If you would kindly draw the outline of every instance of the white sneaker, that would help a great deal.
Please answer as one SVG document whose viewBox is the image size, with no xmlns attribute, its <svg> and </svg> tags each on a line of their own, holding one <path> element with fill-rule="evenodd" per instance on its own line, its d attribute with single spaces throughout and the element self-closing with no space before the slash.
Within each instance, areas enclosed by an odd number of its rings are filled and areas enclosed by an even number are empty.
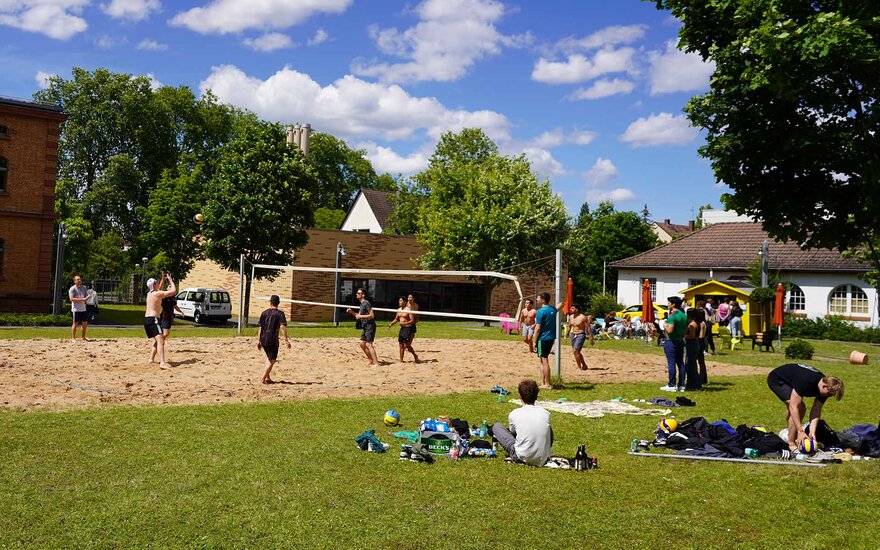
<svg viewBox="0 0 880 550">
<path fill-rule="evenodd" d="M 676 390 L 678 392 L 685 392 L 685 387 L 683 386 L 678 386 Z"/>
<path fill-rule="evenodd" d="M 672 386 L 666 385 L 659 388 L 661 391 L 676 392 L 677 390 L 678 389 L 674 386 Z"/>
</svg>

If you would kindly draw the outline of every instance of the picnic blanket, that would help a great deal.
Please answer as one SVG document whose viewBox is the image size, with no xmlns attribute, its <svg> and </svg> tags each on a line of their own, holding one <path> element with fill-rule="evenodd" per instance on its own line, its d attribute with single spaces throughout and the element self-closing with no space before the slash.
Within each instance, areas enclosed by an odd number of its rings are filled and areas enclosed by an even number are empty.
<svg viewBox="0 0 880 550">
<path fill-rule="evenodd" d="M 590 402 L 556 401 L 545 401 L 539 400 L 534 404 L 545 409 L 593 418 L 599 418 L 607 414 L 644 415 L 656 415 L 663 416 L 671 413 L 671 409 L 642 409 L 633 405 L 619 401 L 612 400 L 606 401 L 598 400 Z M 523 405 L 519 398 L 508 401 L 518 405 Z"/>
</svg>

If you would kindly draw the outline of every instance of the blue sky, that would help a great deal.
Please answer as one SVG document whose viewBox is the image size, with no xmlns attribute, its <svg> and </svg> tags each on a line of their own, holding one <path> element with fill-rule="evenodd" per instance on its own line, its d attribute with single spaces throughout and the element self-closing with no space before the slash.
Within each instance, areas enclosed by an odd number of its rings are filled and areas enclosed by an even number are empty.
<svg viewBox="0 0 880 550">
<path fill-rule="evenodd" d="M 586 200 L 594 207 L 602 199 L 612 199 L 618 209 L 640 210 L 646 202 L 654 219 L 685 223 L 702 203 L 717 205 L 724 188 L 715 184 L 709 163 L 696 154 L 704 134 L 689 126 L 681 111 L 690 96 L 706 91 L 712 66 L 675 50 L 678 22 L 649 3 L 633 0 L 520 0 L 426 0 L 410 3 L 387 0 L 0 0 L 0 60 L 5 70 L 0 95 L 29 98 L 50 74 L 68 78 L 72 66 L 149 75 L 159 84 L 212 90 L 222 101 L 254 111 L 264 119 L 288 123 L 311 123 L 316 130 L 329 132 L 366 151 L 377 170 L 406 175 L 423 170 L 440 134 L 474 126 L 483 128 L 507 154 L 526 154 L 539 174 L 548 178 L 574 215 Z"/>
</svg>

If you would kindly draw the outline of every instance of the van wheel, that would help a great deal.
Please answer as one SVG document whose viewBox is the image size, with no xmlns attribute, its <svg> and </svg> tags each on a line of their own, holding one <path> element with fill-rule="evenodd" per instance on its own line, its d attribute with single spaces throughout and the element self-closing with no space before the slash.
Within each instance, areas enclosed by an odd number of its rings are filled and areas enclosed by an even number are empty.
<svg viewBox="0 0 880 550">
<path fill-rule="evenodd" d="M 195 310 L 193 318 L 195 323 L 197 324 L 201 324 L 202 322 L 202 317 L 200 312 Z"/>
</svg>

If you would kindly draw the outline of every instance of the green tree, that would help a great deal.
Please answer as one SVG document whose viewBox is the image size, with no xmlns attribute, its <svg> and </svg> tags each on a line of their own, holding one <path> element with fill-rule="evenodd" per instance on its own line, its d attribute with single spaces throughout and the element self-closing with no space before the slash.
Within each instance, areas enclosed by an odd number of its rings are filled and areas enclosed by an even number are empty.
<svg viewBox="0 0 880 550">
<path fill-rule="evenodd" d="M 222 149 L 220 168 L 215 177 L 210 180 L 205 190 L 203 234 L 206 241 L 205 255 L 229 271 L 238 271 L 241 253 L 251 263 L 283 265 L 291 264 L 295 250 L 308 242 L 307 227 L 313 227 L 317 188 L 315 173 L 298 149 L 287 145 L 285 132 L 281 125 L 252 120 Z M 246 270 L 246 297 L 250 294 L 250 273 Z M 249 308 L 247 300 L 244 305 L 246 316 Z"/>
<path fill-rule="evenodd" d="M 617 284 L 617 274 L 613 269 L 604 267 L 608 263 L 641 253 L 658 245 L 657 238 L 648 224 L 643 221 L 640 214 L 628 211 L 617 212 L 611 202 L 601 202 L 583 224 L 573 228 L 565 245 L 566 256 L 569 262 L 569 273 L 574 282 L 576 302 L 590 303 L 591 297 L 602 293 L 602 283 L 604 274 L 606 291 L 614 292 Z"/>
<path fill-rule="evenodd" d="M 712 60 L 716 66 L 709 93 L 693 98 L 685 109 L 692 123 L 707 130 L 707 141 L 700 153 L 710 160 L 717 180 L 726 183 L 733 192 L 722 197 L 724 204 L 738 212 L 755 216 L 772 237 L 799 242 L 805 247 L 850 249 L 880 273 L 880 147 L 876 137 L 880 131 L 880 113 L 877 102 L 880 86 L 880 3 L 872 0 L 826 0 L 807 2 L 780 0 L 713 1 L 693 0 L 654 0 L 658 8 L 670 10 L 682 23 L 679 48 Z"/>
<path fill-rule="evenodd" d="M 711 203 L 709 203 L 700 206 L 698 210 L 697 218 L 695 221 L 695 229 L 699 229 L 703 227 L 703 222 L 702 220 L 704 211 L 713 209 Z"/>
<path fill-rule="evenodd" d="M 308 161 L 315 173 L 319 182 L 318 206 L 333 210 L 348 210 L 358 190 L 364 188 L 386 191 L 396 191 L 397 185 L 393 178 L 386 174 L 378 177 L 364 150 L 353 150 L 343 141 L 329 134 L 319 132 L 311 135 Z"/>
<path fill-rule="evenodd" d="M 315 210 L 314 219 L 315 219 L 314 226 L 319 229 L 327 229 L 336 230 L 340 229 L 346 213 L 340 209 L 333 209 L 324 207 L 320 207 Z"/>
<path fill-rule="evenodd" d="M 508 157 L 500 155 L 494 143 L 479 130 L 466 129 L 458 134 L 446 133 L 441 138 L 428 168 L 413 178 L 427 194 L 419 207 L 420 223 L 416 236 L 426 251 L 419 261 L 424 268 L 478 271 L 496 271 L 546 256 L 565 241 L 568 219 L 562 200 L 553 193 L 547 181 L 538 181 L 525 157 Z M 484 289 L 487 315 L 492 313 L 491 292 L 502 280 L 490 277 L 473 277 Z"/>
<path fill-rule="evenodd" d="M 134 159 L 125 153 L 111 157 L 106 168 L 98 177 L 94 184 L 83 196 L 83 209 L 90 214 L 94 231 L 98 235 L 114 232 L 128 242 L 134 241 L 139 235 L 141 226 L 137 211 L 142 201 L 141 193 L 144 188 L 144 176 L 136 167 Z"/>
</svg>

